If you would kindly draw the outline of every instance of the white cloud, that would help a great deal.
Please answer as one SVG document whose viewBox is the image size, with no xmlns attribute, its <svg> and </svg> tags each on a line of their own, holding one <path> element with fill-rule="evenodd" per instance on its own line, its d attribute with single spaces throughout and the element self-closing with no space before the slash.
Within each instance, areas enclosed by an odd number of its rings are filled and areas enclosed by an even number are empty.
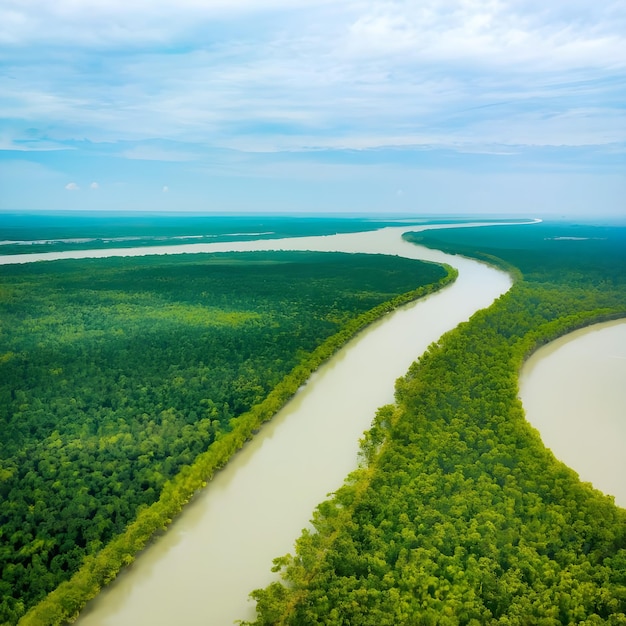
<svg viewBox="0 0 626 626">
<path fill-rule="evenodd" d="M 624 139 L 623 126 L 606 124 L 602 120 L 621 121 L 615 110 L 624 99 L 619 82 L 626 66 L 626 5 L 612 1 L 591 4 L 583 0 L 548 4 L 534 0 L 346 0 L 340 3 L 308 0 L 215 0 L 183 0 L 175 5 L 164 0 L 96 0 L 88 3 L 75 0 L 5 0 L 0 11 L 0 41 L 6 43 L 5 76 L 0 77 L 0 117 L 20 125 L 50 129 L 39 150 L 72 137 L 104 141 L 168 139 L 187 144 L 184 149 L 155 144 L 128 147 L 120 156 L 145 161 L 198 161 L 208 148 L 221 147 L 270 151 L 332 147 L 356 149 L 395 145 L 523 142 L 526 129 L 534 144 L 541 135 L 565 144 L 585 142 L 605 144 Z M 528 119 L 539 124 L 534 132 Z M 116 53 L 102 54 L 102 46 Z M 33 151 L 38 142 L 26 144 Z"/>
<path fill-rule="evenodd" d="M 65 189 L 69 191 L 76 191 L 80 189 L 80 188 L 78 184 L 74 182 L 71 182 L 65 185 Z"/>
<path fill-rule="evenodd" d="M 367 15 L 361 16 L 349 27 L 348 42 L 348 50 L 353 53 L 369 56 L 377 56 L 381 54 L 395 54 L 414 50 L 419 43 L 417 30 L 404 14 L 386 15 Z"/>
<path fill-rule="evenodd" d="M 167 0 L 92 0 L 88 2 L 77 0 L 5 0 L 0 8 L 0 42 L 11 45 L 34 42 L 64 44 L 71 41 L 73 45 L 92 47 L 110 47 L 119 45 L 166 44 L 180 38 L 203 22 L 243 18 L 253 19 L 260 14 L 271 14 L 277 10 L 292 11 L 302 7 L 323 5 L 333 0 L 218 0 L 178 0 L 175 4 Z"/>
<path fill-rule="evenodd" d="M 99 189 L 99 185 L 97 181 L 96 183 L 95 181 L 90 184 L 90 188 L 93 190 L 97 190 Z"/>
<path fill-rule="evenodd" d="M 402 63 L 420 62 L 449 64 L 453 67 L 475 68 L 504 67 L 514 72 L 518 69 L 544 72 L 553 69 L 571 69 L 583 67 L 624 67 L 626 63 L 626 9 L 615 1 L 592 6 L 588 3 L 572 3 L 556 11 L 543 4 L 535 5 L 532 1 L 504 2 L 497 0 L 424 0 L 419 3 L 397 2 L 375 2 L 350 25 L 346 39 L 346 48 L 349 53 L 365 56 L 395 54 Z"/>
</svg>

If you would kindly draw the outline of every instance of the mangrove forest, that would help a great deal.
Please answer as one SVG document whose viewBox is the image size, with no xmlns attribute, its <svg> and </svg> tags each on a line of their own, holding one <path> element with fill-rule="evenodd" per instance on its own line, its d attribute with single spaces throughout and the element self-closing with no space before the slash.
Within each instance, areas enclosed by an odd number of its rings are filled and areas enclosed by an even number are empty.
<svg viewBox="0 0 626 626">
<path fill-rule="evenodd" d="M 598 322 L 626 316 L 626 227 L 544 223 L 533 225 L 431 231 L 404 235 L 408 241 L 481 259 L 505 268 L 516 277 L 511 291 L 433 344 L 397 384 L 395 405 L 383 406 L 362 441 L 362 463 L 342 487 L 315 510 L 311 530 L 304 530 L 293 553 L 274 560 L 281 579 L 251 594 L 257 602 L 256 626 L 273 625 L 384 626 L 505 624 L 509 625 L 626 624 L 626 511 L 615 505 L 612 498 L 584 483 L 543 445 L 540 435 L 526 420 L 518 395 L 518 373 L 524 360 L 540 346 L 569 331 Z"/>
<path fill-rule="evenodd" d="M 65 624 L 143 548 L 156 531 L 163 530 L 191 497 L 297 390 L 322 362 L 359 330 L 388 311 L 445 284 L 456 276 L 450 268 L 393 256 L 302 252 L 261 252 L 56 261 L 0 266 L 0 418 L 2 426 L 0 445 L 0 624 Z"/>
</svg>

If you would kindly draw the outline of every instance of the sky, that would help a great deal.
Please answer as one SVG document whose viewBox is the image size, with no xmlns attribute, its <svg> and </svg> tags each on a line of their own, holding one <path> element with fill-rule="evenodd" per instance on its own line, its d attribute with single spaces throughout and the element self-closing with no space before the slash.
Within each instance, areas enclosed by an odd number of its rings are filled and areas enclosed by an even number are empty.
<svg viewBox="0 0 626 626">
<path fill-rule="evenodd" d="M 580 216 L 626 215 L 626 3 L 622 0 L 415 0 L 0 0 L 0 211 L 75 210 L 412 214 L 494 214 Z"/>
</svg>

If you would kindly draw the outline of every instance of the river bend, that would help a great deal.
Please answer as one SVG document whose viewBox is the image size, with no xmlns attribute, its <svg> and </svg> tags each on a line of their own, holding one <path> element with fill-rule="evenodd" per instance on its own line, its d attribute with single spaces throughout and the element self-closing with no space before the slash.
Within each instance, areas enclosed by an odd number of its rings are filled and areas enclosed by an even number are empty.
<svg viewBox="0 0 626 626">
<path fill-rule="evenodd" d="M 393 384 L 428 345 L 504 293 L 512 283 L 507 275 L 480 263 L 402 242 L 401 233 L 438 227 L 395 227 L 372 232 L 290 239 L 14 255 L 0 257 L 0 264 L 73 258 L 261 250 L 311 250 L 384 253 L 449 263 L 460 271 L 456 283 L 418 302 L 399 309 L 366 329 L 316 372 L 304 387 L 185 509 L 168 530 L 86 608 L 77 622 L 82 626 L 122 626 L 149 623 L 153 625 L 228 625 L 239 619 L 252 619 L 256 611 L 246 595 L 254 588 L 266 586 L 275 577 L 270 571 L 272 558 L 288 552 L 317 504 L 339 485 L 356 464 L 359 436 L 369 427 L 376 408 L 393 401 Z M 624 460 L 618 473 L 615 469 L 626 433 L 626 322 L 622 321 L 575 332 L 539 350 L 524 366 L 520 379 L 520 393 L 529 421 L 539 429 L 546 444 L 555 454 L 597 487 L 616 496 L 617 504 L 626 505 Z"/>
<path fill-rule="evenodd" d="M 544 443 L 561 460 L 576 471 L 582 480 L 590 482 L 597 488 L 615 497 L 615 503 L 626 508 L 626 456 L 623 449 L 626 436 L 626 319 L 592 326 L 566 335 L 541 348 L 531 356 L 523 366 L 520 378 L 520 395 L 528 421 L 540 431 Z"/>
<path fill-rule="evenodd" d="M 511 283 L 508 275 L 480 263 L 402 242 L 401 233 L 438 227 L 395 227 L 372 232 L 290 239 L 15 255 L 0 257 L 0 264 L 73 258 L 261 250 L 316 250 L 394 254 L 448 263 L 460 271 L 455 285 L 396 311 L 364 330 L 315 373 L 304 387 L 185 509 L 168 530 L 86 608 L 77 622 L 82 626 L 153 624 L 220 625 L 254 617 L 254 607 L 246 597 L 252 589 L 265 586 L 275 577 L 270 571 L 272 558 L 288 552 L 317 504 L 339 485 L 356 464 L 359 436 L 369 427 L 376 408 L 393 401 L 393 383 L 429 344 L 507 291 Z M 616 502 L 625 506 L 624 461 L 615 473 L 615 459 L 623 458 L 620 449 L 626 435 L 626 386 L 626 321 L 575 332 L 539 350 L 524 366 L 520 379 L 520 393 L 529 421 L 539 429 L 546 444 L 559 457 L 597 487 L 616 496 Z"/>
<path fill-rule="evenodd" d="M 166 626 L 177 623 L 189 626 L 219 626 L 254 617 L 255 609 L 247 594 L 253 589 L 266 586 L 276 577 L 271 572 L 272 559 L 293 550 L 294 541 L 307 524 L 316 505 L 341 485 L 346 475 L 357 466 L 358 440 L 370 425 L 377 408 L 393 401 L 394 380 L 405 374 L 409 366 L 431 343 L 508 290 L 512 281 L 507 274 L 481 263 L 416 246 L 401 240 L 401 233 L 426 228 L 405 226 L 369 232 L 279 240 L 189 245 L 8 256 L 0 258 L 0 264 L 62 258 L 92 258 L 181 253 L 262 250 L 308 250 L 383 253 L 449 263 L 459 270 L 457 282 L 434 294 L 391 313 L 362 332 L 316 372 L 292 400 L 251 440 L 186 508 L 163 535 L 138 556 L 135 562 L 86 606 L 77 623 L 81 626 L 135 626 L 139 624 Z"/>
</svg>

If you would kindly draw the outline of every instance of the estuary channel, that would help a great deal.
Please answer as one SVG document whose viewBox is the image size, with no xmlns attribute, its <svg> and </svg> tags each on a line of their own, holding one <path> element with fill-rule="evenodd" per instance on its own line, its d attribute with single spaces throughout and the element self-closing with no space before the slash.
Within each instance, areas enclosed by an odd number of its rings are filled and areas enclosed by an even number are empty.
<svg viewBox="0 0 626 626">
<path fill-rule="evenodd" d="M 383 253 L 448 263 L 460 270 L 456 282 L 440 292 L 398 310 L 367 328 L 317 371 L 292 400 L 229 463 L 187 507 L 163 535 L 148 548 L 118 578 L 85 608 L 77 623 L 81 626 L 132 626 L 143 624 L 168 626 L 172 624 L 226 626 L 240 619 L 253 619 L 256 609 L 248 597 L 250 590 L 268 585 L 276 577 L 271 571 L 272 559 L 293 550 L 294 541 L 308 523 L 314 507 L 336 488 L 357 465 L 358 442 L 379 407 L 393 401 L 394 382 L 431 343 L 508 290 L 511 284 L 510 276 L 483 264 L 411 245 L 400 238 L 403 232 L 417 227 L 393 227 L 378 231 L 322 237 L 193 246 L 165 247 L 160 253 L 244 250 L 288 249 Z M 120 255 L 155 253 L 142 248 L 135 250 L 119 250 Z M 83 256 L 104 256 L 105 250 Z"/>
<path fill-rule="evenodd" d="M 202 244 L 17 256 L 27 258 L 4 257 L 0 262 L 23 262 L 44 259 L 259 250 L 318 250 L 393 254 L 451 264 L 460 271 L 456 283 L 439 292 L 394 312 L 363 331 L 317 371 L 281 412 L 220 472 L 171 525 L 137 560 L 85 608 L 77 623 L 81 626 L 122 626 L 149 623 L 156 626 L 174 624 L 223 626 L 254 617 L 255 609 L 247 594 L 253 589 L 265 586 L 275 578 L 270 569 L 273 558 L 291 551 L 295 540 L 307 523 L 315 506 L 337 487 L 357 463 L 358 440 L 370 424 L 377 408 L 393 401 L 394 382 L 431 343 L 508 290 L 511 284 L 509 275 L 481 263 L 408 244 L 401 239 L 402 232 L 427 229 L 408 225 L 369 232 L 319 237 L 218 244 Z M 521 395 L 531 422 L 544 433 L 544 426 L 536 422 L 525 390 Z M 567 462 L 566 456 L 554 447 L 555 454 Z M 522 380 L 530 378 L 525 368 Z"/>
</svg>

